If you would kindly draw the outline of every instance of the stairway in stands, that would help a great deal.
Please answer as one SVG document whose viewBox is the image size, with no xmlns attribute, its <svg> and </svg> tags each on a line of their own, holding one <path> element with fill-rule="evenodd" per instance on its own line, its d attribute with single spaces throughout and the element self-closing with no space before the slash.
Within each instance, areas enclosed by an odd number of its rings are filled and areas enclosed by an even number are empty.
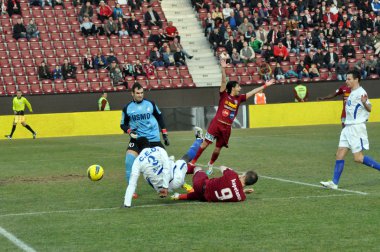
<svg viewBox="0 0 380 252">
<path fill-rule="evenodd" d="M 165 0 L 160 4 L 168 21 L 173 21 L 173 25 L 177 28 L 181 37 L 181 43 L 186 51 L 195 58 L 187 61 L 189 70 L 197 87 L 216 86 L 220 85 L 221 78 L 220 69 L 216 57 L 214 56 L 209 43 L 204 35 L 203 29 L 197 18 L 197 14 L 193 9 L 189 0 Z"/>
</svg>

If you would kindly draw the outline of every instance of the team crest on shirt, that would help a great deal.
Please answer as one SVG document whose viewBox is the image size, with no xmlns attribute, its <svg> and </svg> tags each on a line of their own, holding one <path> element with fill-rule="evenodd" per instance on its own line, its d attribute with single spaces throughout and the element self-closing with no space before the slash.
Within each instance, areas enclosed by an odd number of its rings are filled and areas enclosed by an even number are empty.
<svg viewBox="0 0 380 252">
<path fill-rule="evenodd" d="M 226 109 L 223 109 L 222 114 L 224 117 L 228 117 L 230 113 L 230 111 Z"/>
<path fill-rule="evenodd" d="M 150 112 L 150 108 L 148 106 L 147 111 L 148 112 Z"/>
</svg>

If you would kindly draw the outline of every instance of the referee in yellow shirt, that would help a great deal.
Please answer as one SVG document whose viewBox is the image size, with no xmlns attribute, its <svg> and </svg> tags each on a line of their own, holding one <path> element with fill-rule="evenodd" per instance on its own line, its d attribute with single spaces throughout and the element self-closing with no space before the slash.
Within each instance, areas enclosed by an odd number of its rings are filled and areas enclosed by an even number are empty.
<svg viewBox="0 0 380 252">
<path fill-rule="evenodd" d="M 33 139 L 37 138 L 36 137 L 36 132 L 25 122 L 25 118 L 24 114 L 25 106 L 27 106 L 30 112 L 33 112 L 31 105 L 28 100 L 24 97 L 23 98 L 22 93 L 21 91 L 17 91 L 17 95 L 18 96 L 13 99 L 13 109 L 15 116 L 13 123 L 12 130 L 10 134 L 11 135 L 5 135 L 6 138 L 11 139 L 16 128 L 17 123 L 19 122 L 33 134 Z"/>
</svg>

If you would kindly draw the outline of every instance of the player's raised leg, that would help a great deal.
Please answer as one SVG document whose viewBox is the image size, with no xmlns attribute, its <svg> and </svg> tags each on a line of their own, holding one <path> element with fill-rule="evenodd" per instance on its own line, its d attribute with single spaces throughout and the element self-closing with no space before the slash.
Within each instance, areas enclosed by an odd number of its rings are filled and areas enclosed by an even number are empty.
<svg viewBox="0 0 380 252">
<path fill-rule="evenodd" d="M 373 168 L 380 171 L 380 164 L 371 157 L 369 156 L 364 156 L 362 152 L 353 153 L 355 162 L 364 164 L 365 165 Z"/>
</svg>

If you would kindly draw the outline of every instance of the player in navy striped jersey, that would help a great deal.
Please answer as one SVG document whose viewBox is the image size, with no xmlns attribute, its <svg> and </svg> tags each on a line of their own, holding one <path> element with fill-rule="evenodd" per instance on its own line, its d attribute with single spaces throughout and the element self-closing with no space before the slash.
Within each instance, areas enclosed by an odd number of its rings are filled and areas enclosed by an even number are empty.
<svg viewBox="0 0 380 252">
<path fill-rule="evenodd" d="M 372 107 L 365 90 L 361 87 L 359 82 L 361 76 L 359 72 L 355 70 L 348 72 L 346 82 L 348 87 L 351 88 L 351 92 L 346 102 L 346 115 L 345 126 L 341 132 L 338 149 L 336 155 L 335 167 L 332 181 L 322 181 L 320 182 L 322 186 L 332 189 L 338 189 L 338 183 L 344 167 L 344 158 L 350 148 L 353 154 L 355 162 L 364 164 L 380 171 L 380 164 L 368 156 L 363 156 L 363 150 L 369 150 L 369 144 L 366 126 Z"/>
<path fill-rule="evenodd" d="M 167 132 L 161 111 L 158 108 L 154 102 L 144 99 L 144 89 L 137 81 L 132 87 L 132 96 L 133 100 L 124 107 L 122 111 L 122 116 L 120 126 L 125 133 L 130 135 L 130 142 L 129 142 L 125 160 L 126 172 L 126 180 L 129 181 L 133 163 L 140 151 L 136 144 L 136 137 L 146 137 L 149 141 L 151 147 L 158 146 L 164 148 L 164 147 L 160 140 L 160 129 L 166 146 L 170 145 Z"/>
</svg>

